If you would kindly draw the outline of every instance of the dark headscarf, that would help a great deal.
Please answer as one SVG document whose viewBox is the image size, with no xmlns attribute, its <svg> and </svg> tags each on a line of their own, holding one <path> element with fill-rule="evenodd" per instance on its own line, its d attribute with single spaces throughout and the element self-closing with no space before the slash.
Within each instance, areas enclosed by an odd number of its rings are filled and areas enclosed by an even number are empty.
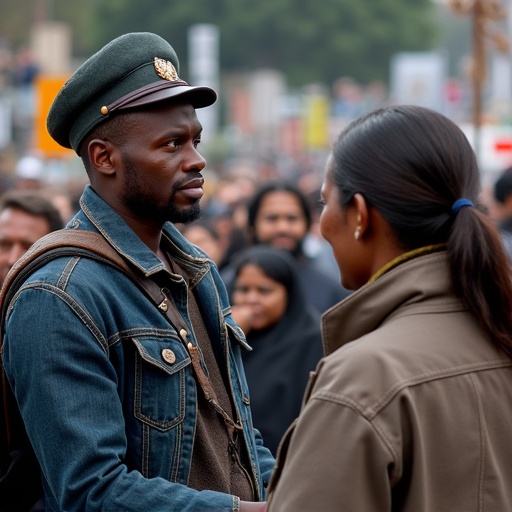
<svg viewBox="0 0 512 512">
<path fill-rule="evenodd" d="M 268 329 L 248 332 L 247 340 L 254 350 L 243 354 L 244 365 L 251 396 L 251 408 L 255 427 L 261 432 L 265 444 L 275 455 L 279 443 L 285 431 L 299 413 L 303 396 L 309 377 L 309 373 L 315 369 L 318 361 L 323 355 L 320 324 L 320 316 L 309 305 L 302 291 L 295 261 L 288 252 L 263 245 L 258 245 L 245 250 L 235 262 L 235 281 L 242 267 L 249 264 L 255 265 L 271 279 L 285 286 L 288 298 L 287 309 L 279 321 Z"/>
</svg>

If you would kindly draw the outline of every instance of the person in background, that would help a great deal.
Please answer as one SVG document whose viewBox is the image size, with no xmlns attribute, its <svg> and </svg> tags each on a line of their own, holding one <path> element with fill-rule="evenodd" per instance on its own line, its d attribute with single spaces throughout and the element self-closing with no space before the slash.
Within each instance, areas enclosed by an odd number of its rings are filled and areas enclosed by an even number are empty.
<svg viewBox="0 0 512 512">
<path fill-rule="evenodd" d="M 266 446 L 275 454 L 279 443 L 286 430 L 298 415 L 309 375 L 323 355 L 319 314 L 310 307 L 304 296 L 298 275 L 296 262 L 287 251 L 264 245 L 257 245 L 241 253 L 234 263 L 235 267 L 234 289 L 232 295 L 233 316 L 246 333 L 247 339 L 253 350 L 244 353 L 242 358 L 249 386 L 251 406 L 254 424 L 261 433 Z"/>
<path fill-rule="evenodd" d="M 43 193 L 36 190 L 9 190 L 0 197 L 0 283 L 3 283 L 8 272 L 14 264 L 30 247 L 36 241 L 43 236 L 64 227 L 63 220 L 59 211 Z"/>
<path fill-rule="evenodd" d="M 260 187 L 252 198 L 248 206 L 248 231 L 251 245 L 265 244 L 277 248 L 285 249 L 293 256 L 297 263 L 301 284 L 306 299 L 320 314 L 346 297 L 350 293 L 315 264 L 315 260 L 306 256 L 303 250 L 303 243 L 309 231 L 311 224 L 311 213 L 307 199 L 301 191 L 291 183 L 276 181 L 264 184 Z M 233 266 L 229 265 L 222 270 L 221 275 L 231 293 L 233 281 Z"/>
<path fill-rule="evenodd" d="M 215 264 L 218 267 L 223 258 L 223 251 L 220 242 L 219 235 L 212 221 L 204 219 L 200 219 L 198 220 L 180 227 L 181 232 L 188 241 L 202 249 Z"/>
<path fill-rule="evenodd" d="M 493 195 L 496 207 L 495 210 L 498 217 L 498 225 L 502 235 L 503 242 L 510 259 L 512 259 L 512 166 L 505 169 L 494 184 L 493 191 Z"/>
<path fill-rule="evenodd" d="M 173 223 L 187 223 L 199 218 L 206 162 L 199 152 L 202 129 L 195 110 L 215 103 L 216 93 L 208 87 L 192 87 L 179 77 L 179 62 L 173 47 L 157 34 L 138 32 L 119 36 L 93 55 L 73 74 L 55 98 L 46 120 L 49 133 L 61 146 L 74 149 L 81 158 L 90 181 L 80 200 L 80 209 L 67 225 L 67 229 L 83 230 L 103 237 L 141 279 L 152 280 L 161 290 L 163 304 L 174 320 L 170 322 L 129 276 L 96 259 L 72 255 L 50 260 L 28 277 L 14 296 L 2 329 L 4 367 L 41 469 L 46 510 L 58 511 L 193 512 L 212 511 L 253 512 L 265 510 L 265 490 L 275 462 L 252 423 L 241 353 L 248 348 L 243 332 L 231 317 L 227 293 L 216 266 L 182 236 Z"/>
<path fill-rule="evenodd" d="M 323 208 L 320 224 L 323 235 L 332 246 L 345 287 L 357 291 L 322 316 L 322 330 L 326 354 L 311 379 L 299 419 L 281 443 L 279 461 L 272 479 L 268 508 L 270 512 L 312 511 L 403 512 L 463 512 L 471 510 L 512 510 L 512 409 L 504 405 L 512 402 L 512 275 L 498 231 L 480 202 L 479 170 L 473 150 L 460 128 L 446 117 L 423 107 L 402 105 L 374 111 L 352 122 L 339 136 L 327 162 L 322 190 Z"/>
</svg>

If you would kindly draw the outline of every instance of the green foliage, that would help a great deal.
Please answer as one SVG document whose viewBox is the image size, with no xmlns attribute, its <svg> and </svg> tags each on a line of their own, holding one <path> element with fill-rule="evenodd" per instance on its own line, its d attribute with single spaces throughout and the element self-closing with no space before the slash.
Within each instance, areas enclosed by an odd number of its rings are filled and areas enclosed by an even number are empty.
<svg viewBox="0 0 512 512">
<path fill-rule="evenodd" d="M 147 0 L 143 2 L 136 0 L 98 2 L 98 20 L 110 20 L 100 26 L 103 41 L 128 30 L 152 30 L 169 39 L 182 59 L 184 70 L 186 62 L 188 28 L 195 23 L 215 23 L 221 28 L 221 67 L 225 72 L 250 70 L 256 67 L 272 67 L 284 71 L 291 86 L 314 82 L 331 83 L 341 75 L 349 75 L 363 82 L 375 79 L 386 79 L 391 55 L 398 51 L 424 50 L 431 47 L 435 40 L 433 5 L 430 0 L 261 0 L 257 2 L 246 0 L 189 0 L 183 1 Z"/>
<path fill-rule="evenodd" d="M 75 52 L 84 55 L 92 53 L 114 37 L 130 31 L 153 31 L 168 39 L 181 57 L 182 68 L 181 73 L 186 79 L 187 33 L 191 25 L 198 23 L 213 23 L 219 26 L 221 34 L 221 68 L 224 73 L 245 71 L 261 67 L 271 67 L 284 71 L 290 85 L 300 85 L 313 82 L 331 83 L 341 76 L 351 76 L 362 82 L 387 78 L 390 57 L 396 52 L 432 49 L 436 39 L 434 5 L 431 0 L 176 0 L 90 0 L 86 2 L 75 0 L 53 0 L 53 18 L 70 22 L 74 28 Z M 35 0 L 2 0 L 18 7 L 18 11 L 28 10 Z M 12 9 L 8 9 L 13 26 L 13 16 L 19 21 L 19 15 Z M 5 24 L 0 20 L 0 31 Z"/>
</svg>

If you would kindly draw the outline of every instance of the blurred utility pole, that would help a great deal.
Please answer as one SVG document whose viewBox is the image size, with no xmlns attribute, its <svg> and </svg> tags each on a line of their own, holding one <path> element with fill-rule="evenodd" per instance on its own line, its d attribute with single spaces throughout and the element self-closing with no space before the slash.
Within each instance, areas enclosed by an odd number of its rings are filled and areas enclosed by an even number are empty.
<svg viewBox="0 0 512 512">
<path fill-rule="evenodd" d="M 491 29 L 490 24 L 506 20 L 507 14 L 500 0 L 449 0 L 448 2 L 452 10 L 458 14 L 470 15 L 472 19 L 472 53 L 471 80 L 473 97 L 472 106 L 472 122 L 474 130 L 474 147 L 477 158 L 479 157 L 480 147 L 480 130 L 483 118 L 482 94 L 487 75 L 487 63 L 486 40 L 491 40 L 496 50 L 504 53 L 508 51 L 508 39 L 504 32 Z"/>
</svg>

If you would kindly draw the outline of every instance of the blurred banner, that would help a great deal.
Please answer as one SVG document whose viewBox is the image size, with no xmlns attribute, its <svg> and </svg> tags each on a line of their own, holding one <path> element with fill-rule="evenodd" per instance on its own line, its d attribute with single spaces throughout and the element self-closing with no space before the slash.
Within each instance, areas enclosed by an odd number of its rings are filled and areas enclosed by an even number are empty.
<svg viewBox="0 0 512 512">
<path fill-rule="evenodd" d="M 321 149 L 329 147 L 329 99 L 324 95 L 316 94 L 305 97 L 305 121 L 304 125 L 305 129 L 305 145 L 307 149 Z"/>
<path fill-rule="evenodd" d="M 391 70 L 390 89 L 393 102 L 400 104 L 413 104 L 433 109 L 444 113 L 445 101 L 444 87 L 447 79 L 448 71 L 446 55 L 438 52 L 402 52 L 395 54 L 391 61 Z"/>
<path fill-rule="evenodd" d="M 64 148 L 52 139 L 47 130 L 46 125 L 46 119 L 50 108 L 56 95 L 69 77 L 67 76 L 46 75 L 40 74 L 35 82 L 35 115 L 34 138 L 35 148 L 41 152 L 46 158 L 58 158 L 69 157 L 75 155 L 74 151 Z"/>
<path fill-rule="evenodd" d="M 11 131 L 12 123 L 12 107 L 8 101 L 0 97 L 0 149 L 6 148 L 12 141 L 12 135 Z"/>
<path fill-rule="evenodd" d="M 209 24 L 198 24 L 192 26 L 189 30 L 188 38 L 189 52 L 189 76 L 187 81 L 192 85 L 199 86 L 207 86 L 215 90 L 219 96 L 219 30 L 217 26 Z M 219 106 L 220 101 L 218 98 L 216 103 L 206 108 L 197 110 L 197 115 L 203 127 L 202 141 L 206 142 L 214 136 L 218 128 Z"/>
</svg>

